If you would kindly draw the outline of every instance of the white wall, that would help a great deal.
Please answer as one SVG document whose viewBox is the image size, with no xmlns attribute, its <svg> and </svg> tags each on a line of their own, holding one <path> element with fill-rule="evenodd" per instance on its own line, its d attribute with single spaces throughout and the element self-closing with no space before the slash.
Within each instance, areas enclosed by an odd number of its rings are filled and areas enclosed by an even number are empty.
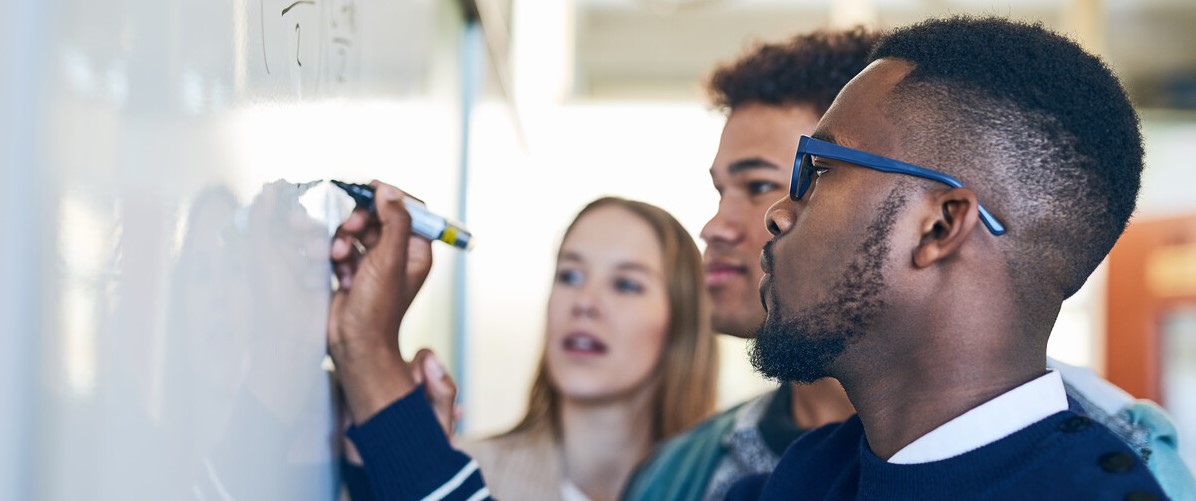
<svg viewBox="0 0 1196 501">
<path fill-rule="evenodd" d="M 126 0 L 114 2 L 45 0 L 4 4 L 3 84 L 3 213 L 0 308 L 0 499 L 328 499 L 334 496 L 335 427 L 328 373 L 323 366 L 329 283 L 328 230 L 338 222 L 347 199 L 321 185 L 304 192 L 295 183 L 331 177 L 363 181 L 375 176 L 400 183 L 449 215 L 455 201 L 460 129 L 457 46 L 461 21 L 453 3 L 428 0 L 213 0 Z M 438 270 L 416 308 L 426 320 L 406 326 L 420 333 L 409 341 L 447 345 L 449 268 Z"/>
<path fill-rule="evenodd" d="M 27 332 L 38 332 L 37 297 L 39 293 L 38 267 L 41 243 L 28 238 L 40 229 L 40 219 L 36 211 L 29 211 L 38 201 L 37 187 L 41 177 L 36 169 L 27 168 L 35 162 L 36 152 L 30 119 L 39 93 L 34 76 L 41 71 L 42 62 L 33 51 L 24 50 L 25 44 L 41 44 L 46 12 L 42 4 L 34 2 L 0 3 L 0 68 L 4 68 L 0 82 L 0 110 L 4 110 L 0 123 L 0 197 L 0 214 L 7 232 L 0 240 L 0 417 L 0 499 L 29 499 L 31 491 L 28 464 L 30 445 L 27 432 L 32 424 L 32 416 L 24 410 L 32 406 L 34 389 L 26 384 L 36 365 L 30 356 L 36 345 L 36 336 L 20 334 Z M 25 217 L 7 217 L 19 214 Z"/>
</svg>

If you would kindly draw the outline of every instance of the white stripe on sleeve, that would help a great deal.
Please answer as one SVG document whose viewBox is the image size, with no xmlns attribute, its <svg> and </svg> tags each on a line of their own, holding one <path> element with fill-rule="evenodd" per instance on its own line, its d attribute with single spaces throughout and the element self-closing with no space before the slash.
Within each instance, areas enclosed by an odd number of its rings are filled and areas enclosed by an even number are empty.
<svg viewBox="0 0 1196 501">
<path fill-rule="evenodd" d="M 466 500 L 469 501 L 480 501 L 489 497 L 489 491 L 487 487 L 482 487 L 482 488 Z"/>
<path fill-rule="evenodd" d="M 471 460 L 453 477 L 431 493 L 424 497 L 421 501 L 439 501 L 443 499 L 462 485 L 469 476 L 478 470 L 478 464 L 475 460 Z"/>
</svg>

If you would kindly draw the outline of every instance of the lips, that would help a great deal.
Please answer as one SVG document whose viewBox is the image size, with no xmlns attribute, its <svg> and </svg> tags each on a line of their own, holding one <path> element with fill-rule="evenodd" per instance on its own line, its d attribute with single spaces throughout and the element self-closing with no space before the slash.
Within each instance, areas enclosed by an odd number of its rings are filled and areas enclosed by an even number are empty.
<svg viewBox="0 0 1196 501">
<path fill-rule="evenodd" d="M 766 312 L 768 310 L 767 295 L 767 291 L 770 285 L 770 281 L 772 269 L 772 254 L 771 252 L 773 241 L 769 241 L 764 246 L 761 253 L 760 263 L 763 274 L 759 282 L 758 287 L 760 297 L 760 301 Z"/>
<path fill-rule="evenodd" d="M 602 355 L 606 353 L 608 349 L 606 345 L 595 336 L 585 332 L 575 332 L 567 335 L 562 342 L 562 346 L 567 353 L 581 355 Z"/>
<path fill-rule="evenodd" d="M 766 274 L 771 274 L 773 266 L 772 252 L 772 248 L 774 241 L 770 239 L 763 247 L 760 256 L 760 264 L 762 271 Z"/>
<path fill-rule="evenodd" d="M 761 278 L 758 288 L 761 304 L 766 312 L 768 309 L 767 296 L 767 292 L 769 285 L 769 279 L 770 275 L 764 274 Z"/>
<path fill-rule="evenodd" d="M 715 261 L 707 264 L 706 268 L 705 283 L 707 287 L 715 287 L 720 286 L 731 280 L 747 275 L 747 267 L 726 261 Z"/>
</svg>

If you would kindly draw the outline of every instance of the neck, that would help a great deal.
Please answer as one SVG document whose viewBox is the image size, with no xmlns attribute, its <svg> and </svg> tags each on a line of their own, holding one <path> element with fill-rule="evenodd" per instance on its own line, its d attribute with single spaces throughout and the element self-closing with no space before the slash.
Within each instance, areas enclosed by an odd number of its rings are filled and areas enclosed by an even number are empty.
<svg viewBox="0 0 1196 501">
<path fill-rule="evenodd" d="M 790 389 L 792 397 L 791 412 L 794 422 L 800 429 L 811 429 L 828 424 L 845 420 L 853 414 L 855 410 L 842 386 L 835 378 L 823 378 L 811 384 L 791 384 Z"/>
<path fill-rule="evenodd" d="M 865 348 L 858 351 L 870 353 L 868 360 L 845 360 L 840 379 L 859 415 L 870 447 L 878 457 L 886 460 L 910 443 L 945 423 L 982 404 L 1045 373 L 1045 347 L 1051 325 L 1030 326 L 1017 317 L 1012 301 L 1004 303 L 982 295 L 973 295 L 974 304 L 967 308 L 966 298 L 937 298 L 924 304 L 934 305 L 915 314 L 905 313 L 875 323 L 885 327 L 862 335 L 858 343 L 877 343 L 880 349 Z"/>
<path fill-rule="evenodd" d="M 561 407 L 561 442 L 565 476 L 593 501 L 616 500 L 634 468 L 650 450 L 652 445 L 651 414 L 651 392 L 646 389 L 627 398 L 600 402 L 582 402 L 563 400 Z"/>
</svg>

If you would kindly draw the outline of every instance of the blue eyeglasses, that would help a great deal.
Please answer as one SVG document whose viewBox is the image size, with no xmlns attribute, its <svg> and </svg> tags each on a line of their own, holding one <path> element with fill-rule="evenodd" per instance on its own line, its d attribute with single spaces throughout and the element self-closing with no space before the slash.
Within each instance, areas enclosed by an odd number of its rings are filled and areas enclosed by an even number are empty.
<svg viewBox="0 0 1196 501">
<path fill-rule="evenodd" d="M 932 180 L 957 188 L 965 187 L 962 183 L 949 175 L 914 165 L 812 138 L 803 135 L 800 139 L 792 173 L 790 188 L 790 198 L 795 201 L 801 200 L 812 184 L 815 171 L 811 156 L 824 157 L 888 173 L 905 174 Z M 983 205 L 978 203 L 978 210 L 980 219 L 993 235 L 1002 235 L 1006 231 L 1004 227 Z"/>
</svg>

